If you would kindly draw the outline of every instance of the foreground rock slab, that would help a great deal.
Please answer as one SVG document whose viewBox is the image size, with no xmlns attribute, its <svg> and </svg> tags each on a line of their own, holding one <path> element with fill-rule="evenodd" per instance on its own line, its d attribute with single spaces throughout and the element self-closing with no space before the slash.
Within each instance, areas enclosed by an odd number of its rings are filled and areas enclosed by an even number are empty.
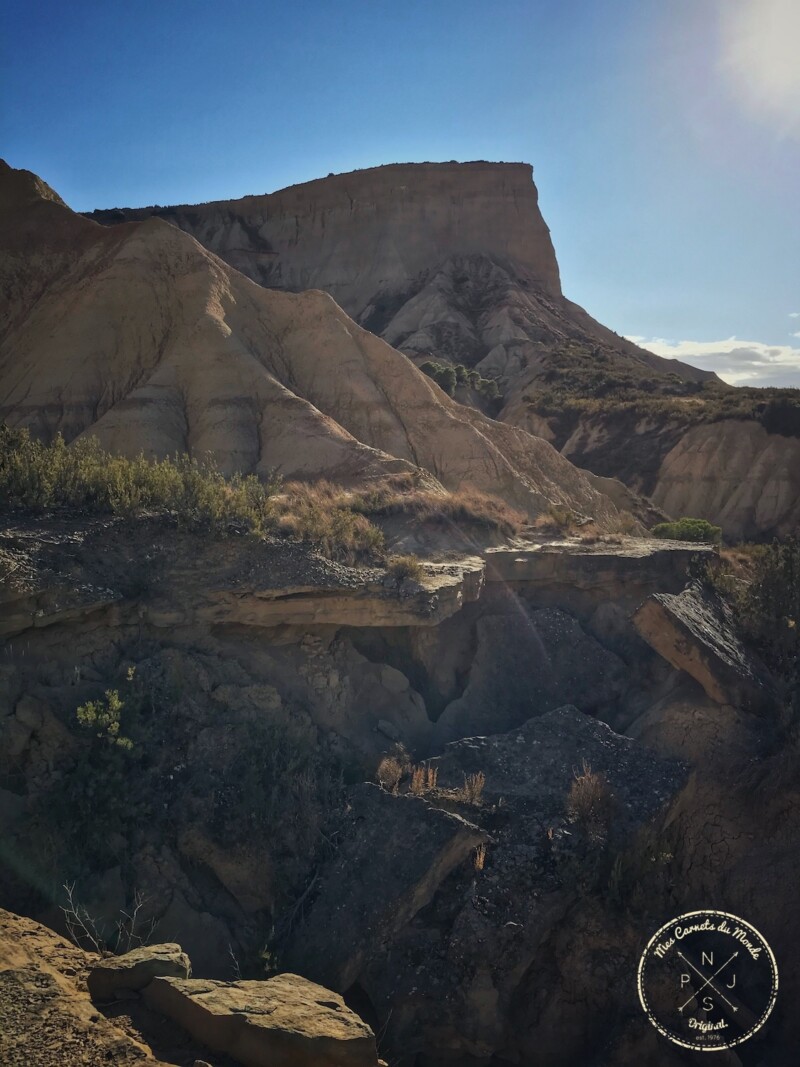
<svg viewBox="0 0 800 1067">
<path fill-rule="evenodd" d="M 155 1058 L 144 1044 L 115 1026 L 95 1009 L 82 983 L 89 956 L 50 930 L 31 920 L 0 910 L 0 1063 L 5 1067 L 94 1067 L 98 1064 L 133 1065 L 145 1064 L 157 1067 L 164 1062 Z"/>
<path fill-rule="evenodd" d="M 188 1031 L 195 1039 L 249 1067 L 378 1067 L 375 1037 L 371 1029 L 345 1005 L 342 997 L 297 975 L 281 974 L 265 981 L 225 982 L 193 979 L 155 978 L 145 990 L 145 999 L 150 1007 L 161 1012 Z"/>
<path fill-rule="evenodd" d="M 736 627 L 728 609 L 715 597 L 694 583 L 678 594 L 660 593 L 650 596 L 633 616 L 634 625 L 643 639 L 672 666 L 687 673 L 701 685 L 708 697 L 716 703 L 756 711 L 762 710 L 771 700 L 771 688 L 765 671 L 747 651 L 736 635 Z"/>
<path fill-rule="evenodd" d="M 87 983 L 90 995 L 94 1000 L 109 1000 L 122 990 L 135 992 L 141 990 L 155 977 L 171 977 L 190 978 L 191 966 L 189 958 L 175 942 L 140 947 L 122 955 L 103 959 L 94 964 L 87 977 Z"/>
</svg>

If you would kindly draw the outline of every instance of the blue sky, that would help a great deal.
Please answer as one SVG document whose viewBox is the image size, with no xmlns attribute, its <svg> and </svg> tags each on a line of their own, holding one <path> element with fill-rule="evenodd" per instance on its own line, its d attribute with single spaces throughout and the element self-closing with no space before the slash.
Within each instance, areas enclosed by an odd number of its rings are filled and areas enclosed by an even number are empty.
<svg viewBox="0 0 800 1067">
<path fill-rule="evenodd" d="M 532 161 L 544 216 L 551 227 L 566 293 L 606 324 L 657 349 L 721 371 L 732 381 L 800 385 L 800 9 L 797 0 L 371 0 L 272 2 L 268 0 L 73 0 L 5 0 L 2 15 L 0 152 L 12 165 L 37 171 L 76 209 L 207 200 L 268 191 L 325 174 L 396 161 L 493 159 Z"/>
</svg>

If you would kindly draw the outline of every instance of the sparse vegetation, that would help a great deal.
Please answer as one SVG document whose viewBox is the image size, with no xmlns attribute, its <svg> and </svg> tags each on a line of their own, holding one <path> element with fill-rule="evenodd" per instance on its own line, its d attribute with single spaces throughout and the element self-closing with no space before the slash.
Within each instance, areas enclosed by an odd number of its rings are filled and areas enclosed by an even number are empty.
<svg viewBox="0 0 800 1067">
<path fill-rule="evenodd" d="M 410 792 L 415 795 L 420 795 L 425 792 L 435 789 L 437 785 L 438 775 L 438 768 L 428 764 L 412 767 L 411 773 Z"/>
<path fill-rule="evenodd" d="M 452 365 L 433 360 L 428 360 L 421 364 L 419 369 L 438 384 L 449 396 L 453 397 L 457 385 L 466 386 L 479 394 L 488 400 L 495 400 L 501 395 L 496 379 L 483 378 L 478 371 L 468 369 L 462 364 Z"/>
<path fill-rule="evenodd" d="M 411 580 L 419 583 L 424 576 L 424 568 L 418 557 L 409 554 L 407 555 L 400 555 L 391 557 L 387 565 L 387 575 L 398 581 Z"/>
<path fill-rule="evenodd" d="M 464 777 L 464 784 L 457 792 L 458 799 L 466 803 L 477 805 L 481 803 L 482 796 L 486 780 L 484 773 L 480 771 Z"/>
<path fill-rule="evenodd" d="M 612 799 L 610 788 L 604 775 L 594 771 L 589 763 L 583 760 L 580 770 L 575 770 L 567 800 L 567 813 L 569 818 L 581 827 L 592 837 L 604 833 L 610 822 Z"/>
<path fill-rule="evenodd" d="M 60 907 L 64 917 L 65 926 L 69 937 L 77 947 L 104 955 L 121 955 L 151 942 L 157 923 L 155 918 L 146 916 L 147 901 L 139 891 L 135 891 L 130 912 L 122 909 L 111 927 L 90 914 L 86 907 L 76 899 L 75 882 L 62 885 L 66 903 Z"/>
<path fill-rule="evenodd" d="M 106 453 L 94 439 L 80 439 L 67 446 L 59 435 L 49 446 L 32 438 L 27 430 L 16 431 L 0 425 L 0 495 L 11 505 L 41 511 L 62 508 L 79 508 L 82 512 L 131 516 L 144 513 L 170 514 L 180 526 L 219 535 L 240 534 L 285 536 L 304 541 L 328 557 L 350 563 L 380 563 L 384 556 L 384 535 L 373 520 L 397 516 L 437 523 L 473 523 L 506 535 L 518 533 L 526 517 L 501 501 L 471 490 L 449 493 L 419 485 L 419 475 L 394 475 L 352 491 L 323 480 L 312 483 L 282 483 L 275 477 L 262 481 L 253 475 L 225 477 L 211 459 L 201 461 L 185 456 L 152 461 L 141 455 L 131 459 Z"/>
<path fill-rule="evenodd" d="M 405 771 L 405 767 L 399 758 L 393 755 L 388 755 L 383 757 L 378 765 L 376 772 L 376 777 L 379 784 L 385 789 L 393 793 L 397 792 L 399 784 Z"/>
<path fill-rule="evenodd" d="M 673 373 L 660 373 L 645 363 L 575 340 L 557 347 L 548 357 L 547 369 L 524 398 L 533 410 L 546 417 L 572 417 L 629 413 L 635 418 L 660 418 L 674 420 L 687 426 L 730 419 L 755 420 L 771 433 L 794 437 L 800 436 L 800 389 L 740 387 L 733 389 L 718 381 L 686 381 Z"/>
<path fill-rule="evenodd" d="M 473 854 L 473 864 L 476 872 L 480 872 L 484 870 L 487 852 L 486 843 L 480 843 L 476 848 Z"/>
<path fill-rule="evenodd" d="M 85 512 L 131 515 L 144 511 L 168 511 L 183 525 L 223 532 L 233 529 L 261 534 L 272 525 L 270 500 L 278 485 L 275 479 L 263 482 L 253 476 L 225 478 L 212 460 L 199 461 L 184 455 L 158 461 L 140 455 L 133 459 L 107 453 L 94 438 L 78 439 L 68 446 L 59 434 L 49 446 L 35 439 L 25 430 L 16 431 L 0 425 L 0 495 L 13 504 L 39 510 L 66 507 L 79 508 Z"/>
<path fill-rule="evenodd" d="M 565 506 L 557 504 L 551 504 L 547 511 L 538 516 L 532 525 L 540 533 L 549 536 L 561 536 L 576 532 L 580 525 L 580 519 L 572 510 Z"/>
<path fill-rule="evenodd" d="M 123 749 L 130 750 L 133 746 L 131 739 L 120 734 L 121 714 L 124 704 L 120 697 L 117 689 L 105 691 L 104 699 L 90 701 L 76 709 L 76 717 L 81 726 L 94 732 L 95 736 Z"/>
<path fill-rule="evenodd" d="M 658 524 L 652 528 L 651 533 L 655 538 L 694 542 L 700 542 L 717 544 L 721 541 L 722 533 L 721 527 L 716 526 L 703 519 L 687 517 L 682 517 L 677 520 Z"/>
<path fill-rule="evenodd" d="M 500 499 L 468 488 L 446 493 L 420 484 L 417 476 L 409 473 L 392 476 L 350 492 L 340 489 L 336 489 L 354 510 L 375 520 L 397 516 L 402 516 L 433 524 L 473 524 L 506 536 L 518 534 L 527 521 L 526 516 Z"/>
</svg>

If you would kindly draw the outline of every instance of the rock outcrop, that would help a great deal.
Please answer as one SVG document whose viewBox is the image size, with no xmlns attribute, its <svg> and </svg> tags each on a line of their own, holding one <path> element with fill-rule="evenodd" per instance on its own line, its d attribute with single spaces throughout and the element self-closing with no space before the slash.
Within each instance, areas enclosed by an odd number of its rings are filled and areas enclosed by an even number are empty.
<svg viewBox="0 0 800 1067">
<path fill-rule="evenodd" d="M 209 1048 L 228 1055 L 244 1067 L 378 1067 L 375 1037 L 370 1029 L 344 1002 L 340 996 L 297 975 L 284 973 L 264 981 L 222 982 L 198 979 L 154 978 L 144 992 L 145 1001 L 153 1009 L 165 1015 Z"/>
<path fill-rule="evenodd" d="M 155 1057 L 147 1045 L 102 1016 L 93 1005 L 82 981 L 92 957 L 42 925 L 0 909 L 0 1061 L 6 1067 L 62 1067 L 68 1064 L 83 1067 L 110 1062 L 122 1065 L 146 1065 L 150 1067 L 167 1067 L 167 1062 Z"/>
<path fill-rule="evenodd" d="M 700 684 L 708 697 L 715 702 L 747 710 L 763 711 L 776 701 L 766 672 L 747 651 L 737 633 L 735 622 L 727 608 L 712 594 L 695 584 L 677 594 L 661 593 L 652 595 L 633 616 L 634 625 L 641 636 L 676 669 L 684 671 Z"/>
<path fill-rule="evenodd" d="M 87 977 L 87 987 L 93 1000 L 98 1001 L 110 1000 L 121 991 L 137 992 L 143 989 L 156 977 L 168 977 L 189 978 L 191 974 L 191 964 L 189 958 L 176 943 L 141 946 L 119 956 L 110 956 L 100 959 L 92 965 Z"/>
<path fill-rule="evenodd" d="M 389 945 L 431 901 L 447 877 L 490 837 L 488 833 L 459 816 L 436 808 L 417 795 L 394 796 L 376 785 L 363 785 L 352 790 L 348 796 L 346 820 L 341 830 L 343 842 L 315 888 L 316 903 L 294 942 L 289 957 L 290 965 L 343 992 L 350 988 L 364 968 L 377 945 Z M 337 938 L 328 938 L 326 931 L 337 929 Z"/>
</svg>

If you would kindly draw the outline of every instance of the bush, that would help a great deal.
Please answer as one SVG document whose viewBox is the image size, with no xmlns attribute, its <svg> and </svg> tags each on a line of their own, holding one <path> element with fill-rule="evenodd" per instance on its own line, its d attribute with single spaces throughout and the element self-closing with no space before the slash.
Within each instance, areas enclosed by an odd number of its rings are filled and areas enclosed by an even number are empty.
<svg viewBox="0 0 800 1067">
<path fill-rule="evenodd" d="M 424 569 L 420 560 L 414 555 L 407 555 L 392 556 L 387 566 L 387 574 L 398 581 L 402 581 L 408 579 L 418 582 L 424 577 Z"/>
<path fill-rule="evenodd" d="M 488 400 L 497 399 L 501 394 L 496 380 L 483 378 L 477 370 L 468 370 L 462 363 L 454 366 L 436 361 L 426 361 L 420 365 L 419 369 L 429 377 L 433 379 L 449 396 L 453 396 L 457 385 L 467 386 L 477 392 Z"/>
<path fill-rule="evenodd" d="M 687 517 L 682 517 L 678 520 L 658 524 L 652 528 L 651 533 L 656 538 L 693 542 L 720 543 L 722 535 L 721 527 L 715 526 L 705 520 Z"/>
<path fill-rule="evenodd" d="M 231 527 L 262 534 L 271 524 L 270 499 L 280 484 L 273 478 L 264 483 L 254 476 L 225 478 L 211 458 L 200 461 L 184 455 L 158 461 L 149 460 L 141 454 L 132 459 L 107 453 L 94 438 L 78 439 L 68 446 L 59 434 L 50 446 L 32 438 L 27 430 L 15 431 L 0 425 L 0 494 L 12 503 L 38 510 L 59 507 L 76 507 L 89 512 L 131 515 L 143 511 L 166 511 L 174 514 L 183 525 L 225 532 Z"/>
</svg>

